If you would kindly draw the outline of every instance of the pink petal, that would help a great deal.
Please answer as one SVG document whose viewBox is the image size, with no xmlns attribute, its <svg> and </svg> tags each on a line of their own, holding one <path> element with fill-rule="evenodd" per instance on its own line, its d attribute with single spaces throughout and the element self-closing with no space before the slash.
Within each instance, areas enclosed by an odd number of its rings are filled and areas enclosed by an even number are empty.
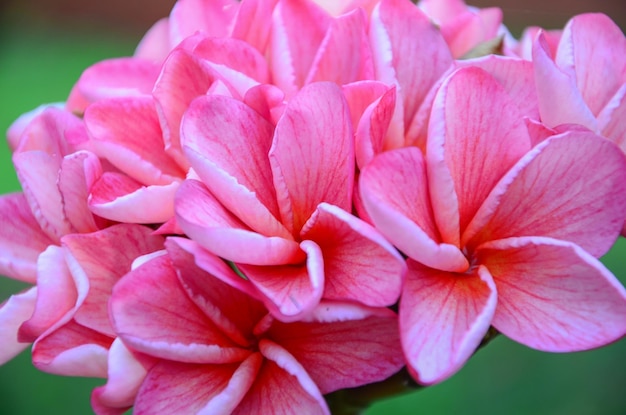
<svg viewBox="0 0 626 415">
<path fill-rule="evenodd" d="M 330 414 L 329 410 L 323 397 L 318 388 L 302 366 L 286 351 L 280 346 L 268 340 L 263 339 L 259 345 L 260 351 L 267 359 L 257 375 L 254 383 L 243 400 L 233 413 L 233 415 L 240 415 L 253 413 L 260 408 L 265 412 L 277 415 L 286 415 L 295 413 L 304 414 Z"/>
<path fill-rule="evenodd" d="M 0 274 L 16 279 L 28 282 L 35 283 L 37 276 L 36 265 L 39 254 L 45 250 L 48 245 L 53 244 L 52 240 L 42 231 L 31 210 L 22 192 L 0 196 L 0 214 L 2 225 L 0 229 Z"/>
<path fill-rule="evenodd" d="M 333 205 L 322 203 L 305 226 L 302 235 L 303 240 L 312 240 L 321 247 L 324 259 L 324 272 L 326 284 L 324 290 L 324 298 L 328 299 L 357 301 L 369 306 L 389 306 L 395 303 L 400 295 L 403 278 L 406 268 L 405 262 L 396 250 L 370 225 Z"/>
<path fill-rule="evenodd" d="M 113 341 L 108 354 L 107 377 L 107 381 L 106 385 L 95 388 L 92 394 L 92 405 L 97 409 L 98 407 L 115 408 L 120 410 L 120 414 L 124 412 L 133 405 L 138 390 L 147 373 L 146 369 L 141 362 L 136 359 L 133 354 L 118 337 Z M 101 410 L 96 413 L 105 413 Z"/>
<path fill-rule="evenodd" d="M 589 13 L 579 15 L 570 20 L 564 29 L 557 53 L 556 60 L 558 65 L 565 68 L 572 67 L 575 71 L 576 83 L 585 102 L 593 114 L 597 115 L 626 80 L 626 38 L 619 27 L 606 15 L 599 13 Z"/>
<path fill-rule="evenodd" d="M 207 96 L 195 100 L 187 111 L 182 128 L 184 150 L 192 166 L 215 197 L 233 214 L 255 231 L 268 236 L 290 238 L 290 234 L 278 220 L 279 214 L 268 155 L 270 149 L 273 130 L 272 125 L 253 110 L 241 102 L 231 98 L 216 96 Z"/>
<path fill-rule="evenodd" d="M 162 223 L 174 218 L 174 197 L 180 184 L 178 181 L 163 185 L 144 186 L 125 175 L 112 172 L 105 172 L 95 183 L 92 187 L 89 199 L 89 207 L 94 214 L 118 222 L 147 224 L 152 223 Z"/>
<path fill-rule="evenodd" d="M 623 152 L 626 152 L 626 123 L 622 121 L 626 118 L 626 82 L 611 99 L 598 116 L 598 123 L 601 134 L 614 142 L 621 148 Z"/>
<path fill-rule="evenodd" d="M 282 115 L 284 108 L 284 93 L 278 88 L 270 84 L 263 85 L 258 85 L 249 89 L 243 97 L 243 102 L 272 124 L 275 124 Z"/>
<path fill-rule="evenodd" d="M 89 104 L 105 98 L 127 96 L 138 96 L 150 93 L 159 74 L 159 64 L 144 59 L 128 57 L 105 60 L 93 65 L 85 70 L 73 88 L 66 103 L 66 107 L 69 111 L 82 114 Z"/>
<path fill-rule="evenodd" d="M 139 182 L 149 185 L 166 185 L 178 178 L 184 177 L 184 171 L 165 153 L 163 139 L 154 103 L 152 97 L 133 97 L 104 100 L 91 105 L 85 112 L 85 122 L 96 147 L 99 156 L 107 158 L 112 164 Z"/>
<path fill-rule="evenodd" d="M 175 362 L 161 361 L 150 370 L 138 394 L 133 413 L 140 415 L 163 413 L 188 413 L 225 415 L 230 414 L 250 387 L 262 365 L 262 359 L 259 353 L 254 353 L 240 364 L 228 364 L 194 365 Z"/>
<path fill-rule="evenodd" d="M 239 6 L 238 12 L 231 35 L 234 38 L 243 40 L 257 49 L 259 52 L 264 53 L 269 40 L 271 29 L 272 14 L 275 6 L 279 0 L 243 0 Z"/>
<path fill-rule="evenodd" d="M 530 148 L 530 140 L 519 109 L 496 80 L 483 70 L 469 67 L 460 69 L 446 80 L 437 94 L 430 119 L 427 149 L 427 163 L 431 197 L 435 219 L 444 241 L 458 246 L 461 234 L 496 183 Z"/>
<path fill-rule="evenodd" d="M 263 304 L 245 293 L 227 284 L 224 280 L 232 279 L 233 270 L 221 259 L 207 252 L 201 257 L 202 263 L 196 264 L 193 253 L 188 252 L 184 249 L 190 245 L 181 238 L 177 239 L 171 238 L 167 244 L 167 248 L 182 285 L 189 297 L 206 315 L 216 326 L 234 342 L 245 348 L 252 346 L 255 340 L 252 334 L 253 328 L 257 323 L 267 312 Z M 214 270 L 214 274 L 232 274 L 228 277 L 216 278 L 204 269 Z"/>
<path fill-rule="evenodd" d="M 55 160 L 59 160 L 65 155 L 69 154 L 73 149 L 66 137 L 68 131 L 84 128 L 82 121 L 73 114 L 59 108 L 50 106 L 45 108 L 39 113 L 35 110 L 29 114 L 34 116 L 21 132 L 19 146 L 15 152 L 23 152 L 37 150 L 45 152 Z"/>
<path fill-rule="evenodd" d="M 16 356 L 30 344 L 18 341 L 18 329 L 32 314 L 35 308 L 37 293 L 37 289 L 34 287 L 23 293 L 12 296 L 0 306 L 0 364 L 4 364 Z"/>
<path fill-rule="evenodd" d="M 322 296 L 324 288 L 324 263 L 320 247 L 312 241 L 303 241 L 300 245 L 302 250 L 307 254 L 306 264 L 299 265 L 255 266 L 251 265 L 237 264 L 242 273 L 251 281 L 265 298 L 265 304 L 275 317 L 283 321 L 292 321 L 299 320 L 317 306 Z"/>
<path fill-rule="evenodd" d="M 405 364 L 400 344 L 398 328 L 395 314 L 386 309 L 370 309 L 352 304 L 333 303 L 323 302 L 316 311 L 323 311 L 325 315 L 303 322 L 296 322 L 287 324 L 275 321 L 265 336 L 278 344 L 290 353 L 303 366 L 324 395 L 336 390 L 355 387 L 383 380 L 395 373 Z"/>
<path fill-rule="evenodd" d="M 160 250 L 164 246 L 162 237 L 152 235 L 152 229 L 137 225 L 118 224 L 98 232 L 87 234 L 75 234 L 64 237 L 61 242 L 67 250 L 73 274 L 80 274 L 89 281 L 89 291 L 80 308 L 74 317 L 77 322 L 85 326 L 113 337 L 114 333 L 110 325 L 107 307 L 113 286 L 123 276 L 131 270 L 131 264 L 137 257 Z"/>
<path fill-rule="evenodd" d="M 289 103 L 282 118 L 278 122 L 274 135 L 274 141 L 269 154 L 282 222 L 296 236 L 320 202 L 327 202 L 350 211 L 354 176 L 354 139 L 348 106 L 339 87 L 330 83 L 313 83 L 304 88 Z"/>
<path fill-rule="evenodd" d="M 597 131 L 597 123 L 593 113 L 589 109 L 576 85 L 573 77 L 559 69 L 550 56 L 548 43 L 541 33 L 533 43 L 533 64 L 535 71 L 535 80 L 537 87 L 539 109 L 542 122 L 549 127 L 555 127 L 561 124 L 574 123 L 583 125 L 593 131 Z"/>
<path fill-rule="evenodd" d="M 392 243 L 406 255 L 429 266 L 440 269 L 454 271 L 467 269 L 469 265 L 466 258 L 456 246 L 442 243 L 434 220 L 429 197 L 425 163 L 421 151 L 416 148 L 405 148 L 380 154 L 362 170 L 360 178 L 360 188 L 363 204 L 370 218 L 378 230 Z"/>
<path fill-rule="evenodd" d="M 626 290 L 610 271 L 585 251 L 572 243 L 541 237 L 522 237 L 495 241 L 482 245 L 477 251 L 478 258 L 490 271 L 498 288 L 498 304 L 493 321 L 494 327 L 507 336 L 530 347 L 549 352 L 567 352 L 585 350 L 605 345 L 626 335 Z"/>
<path fill-rule="evenodd" d="M 547 236 L 576 243 L 593 255 L 598 257 L 607 252 L 617 238 L 626 216 L 626 161 L 621 152 L 613 143 L 589 132 L 571 131 L 549 138 L 538 145 L 513 167 L 491 193 L 463 236 L 463 243 L 474 246 L 487 241 L 516 236 Z"/>
<path fill-rule="evenodd" d="M 170 41 L 172 45 L 176 45 L 186 38 L 199 31 L 204 33 L 208 36 L 217 37 L 222 37 L 227 35 L 238 8 L 238 3 L 233 0 L 183 0 L 177 2 L 171 12 L 170 17 Z"/>
<path fill-rule="evenodd" d="M 402 110 L 403 125 L 407 126 L 413 118 L 419 106 L 434 83 L 453 63 L 452 56 L 439 30 L 434 26 L 426 15 L 411 3 L 401 0 L 384 0 L 372 12 L 370 27 L 370 36 L 377 79 L 390 85 L 397 85 L 397 91 L 402 104 L 398 107 Z"/>
<path fill-rule="evenodd" d="M 23 342 L 33 342 L 42 334 L 75 306 L 78 298 L 78 294 L 76 286 L 66 262 L 63 249 L 52 244 L 38 257 L 37 289 L 37 298 L 33 315 L 19 328 L 19 339 Z"/>
<path fill-rule="evenodd" d="M 185 168 L 189 166 L 182 152 L 180 140 L 180 125 L 184 113 L 193 99 L 199 96 L 205 95 L 211 86 L 216 80 L 217 75 L 213 69 L 201 63 L 199 59 L 186 51 L 180 49 L 172 52 L 164 63 L 162 69 L 161 74 L 154 88 L 153 93 L 166 151 L 174 158 L 181 167 Z"/>
<path fill-rule="evenodd" d="M 169 18 L 163 18 L 155 22 L 149 30 L 145 34 L 137 46 L 133 55 L 134 57 L 149 60 L 156 62 L 160 62 L 164 61 L 170 51 L 169 34 Z"/>
<path fill-rule="evenodd" d="M 409 370 L 418 382 L 425 384 L 437 383 L 444 380 L 458 371 L 476 349 L 489 327 L 496 307 L 497 294 L 492 278 L 487 269 L 482 266 L 468 274 L 451 273 L 428 268 L 409 259 L 409 272 L 400 303 L 399 315 L 402 343 Z"/>
<path fill-rule="evenodd" d="M 71 320 L 70 322 L 53 331 L 49 334 L 39 338 L 34 344 L 32 354 L 33 365 L 40 370 L 48 373 L 66 376 L 95 377 L 106 378 L 107 352 L 113 340 L 112 338 L 82 326 Z"/>
<path fill-rule="evenodd" d="M 305 257 L 296 241 L 279 237 L 269 237 L 252 231 L 223 207 L 200 181 L 194 180 L 186 180 L 181 185 L 177 193 L 175 201 L 176 218 L 179 225 L 189 237 L 213 253 L 230 261 L 260 265 L 271 265 L 301 262 Z"/>
<path fill-rule="evenodd" d="M 62 197 L 64 214 L 68 219 L 73 229 L 79 233 L 85 233 L 97 231 L 100 225 L 105 225 L 104 221 L 95 218 L 89 208 L 88 200 L 89 192 L 93 185 L 103 173 L 99 159 L 92 153 L 84 151 L 80 151 L 64 157 L 62 161 L 58 179 L 58 187 Z"/>
<path fill-rule="evenodd" d="M 43 104 L 36 108 L 19 116 L 17 119 L 12 122 L 7 131 L 7 140 L 12 153 L 21 145 L 22 134 L 29 129 L 34 120 L 38 119 L 41 114 L 48 111 L 51 108 L 63 109 L 61 104 Z M 41 136 L 38 134 L 33 134 L 33 138 Z"/>
<path fill-rule="evenodd" d="M 361 9 L 356 9 L 332 20 L 320 45 L 305 82 L 328 81 L 341 85 L 356 81 L 374 78 L 372 58 L 366 31 L 367 25 L 365 12 Z"/>
<path fill-rule="evenodd" d="M 304 85 L 319 48 L 327 31 L 331 20 L 330 16 L 313 2 L 293 0 L 279 1 L 274 11 L 270 42 L 270 60 L 273 82 L 284 91 L 287 96 L 291 96 Z"/>
<path fill-rule="evenodd" d="M 191 363 L 228 363 L 242 360 L 251 353 L 247 350 L 240 348 L 224 335 L 190 299 L 178 280 L 175 270 L 171 264 L 168 256 L 158 256 L 129 273 L 115 285 L 110 303 L 110 311 L 115 331 L 127 345 L 136 350 L 156 357 Z"/>
</svg>

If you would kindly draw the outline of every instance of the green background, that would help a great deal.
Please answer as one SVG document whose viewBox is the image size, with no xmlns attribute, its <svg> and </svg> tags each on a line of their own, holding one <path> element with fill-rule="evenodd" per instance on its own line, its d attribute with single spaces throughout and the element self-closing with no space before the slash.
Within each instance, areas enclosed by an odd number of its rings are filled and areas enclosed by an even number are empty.
<svg viewBox="0 0 626 415">
<path fill-rule="evenodd" d="M 589 352 L 559 355 L 536 352 L 500 336 L 471 359 L 464 369 L 451 379 L 439 385 L 400 397 L 378 402 L 366 414 L 542 414 L 593 415 L 626 414 L 626 340 Z M 13 20 L 11 24 L 0 22 L 0 130 L 5 131 L 16 117 L 42 103 L 63 101 L 82 70 L 100 59 L 131 54 L 139 37 L 121 38 L 109 33 L 95 33 L 87 27 L 82 32 L 53 30 L 44 25 Z M 102 380 L 65 378 L 42 373 L 31 367 L 28 350 L 0 368 L 0 414 L 14 415 L 29 414 L 91 414 L 89 402 L 92 387 L 102 384 Z M 0 144 L 0 193 L 20 190 L 12 167 L 8 146 Z M 603 260 L 622 282 L 626 282 L 626 241 L 621 239 L 616 246 Z M 25 285 L 1 278 L 0 283 L 0 302 L 22 289 Z"/>
</svg>

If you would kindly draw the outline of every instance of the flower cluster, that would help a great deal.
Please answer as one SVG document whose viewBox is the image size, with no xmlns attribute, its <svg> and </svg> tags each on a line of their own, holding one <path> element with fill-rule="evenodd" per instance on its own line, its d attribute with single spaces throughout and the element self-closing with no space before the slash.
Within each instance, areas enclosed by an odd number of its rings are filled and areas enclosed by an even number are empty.
<svg viewBox="0 0 626 415">
<path fill-rule="evenodd" d="M 92 405 L 97 414 L 120 414 L 133 406 L 136 414 L 330 413 L 324 394 L 386 380 L 405 366 L 419 384 L 437 384 L 461 369 L 491 328 L 538 350 L 565 352 L 599 347 L 626 335 L 626 289 L 598 260 L 626 228 L 626 37 L 608 17 L 597 13 L 575 16 L 561 32 L 529 28 L 518 41 L 506 31 L 499 8 L 475 9 L 458 0 L 422 0 L 417 6 L 407 0 L 178 0 L 170 15 L 150 28 L 132 57 L 105 60 L 86 69 L 62 105 L 45 105 L 17 119 L 7 133 L 23 192 L 0 197 L 0 273 L 33 284 L 33 288 L 13 296 L 0 307 L 0 362 L 5 362 L 32 343 L 32 362 L 37 368 L 57 375 L 106 377 L 106 384 L 93 390 Z"/>
</svg>

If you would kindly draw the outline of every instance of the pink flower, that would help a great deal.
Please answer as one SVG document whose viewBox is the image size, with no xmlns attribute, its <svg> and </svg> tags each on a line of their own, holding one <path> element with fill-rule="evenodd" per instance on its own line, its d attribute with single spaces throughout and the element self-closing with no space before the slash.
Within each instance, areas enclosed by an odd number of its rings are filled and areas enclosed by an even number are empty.
<svg viewBox="0 0 626 415">
<path fill-rule="evenodd" d="M 208 253 L 189 240 L 174 238 L 167 241 L 167 254 L 153 258 L 124 277 L 115 287 L 111 304 L 111 310 L 115 328 L 126 345 L 133 350 L 157 358 L 149 367 L 134 404 L 134 414 L 172 413 L 252 413 L 261 410 L 268 413 L 329 413 L 323 394 L 384 379 L 399 370 L 403 364 L 394 313 L 388 310 L 338 303 L 324 303 L 305 319 L 294 323 L 281 323 L 269 315 L 262 303 L 255 298 L 253 288 L 218 258 Z M 203 269 L 212 269 L 209 274 L 195 264 L 203 263 Z"/>
<path fill-rule="evenodd" d="M 188 180 L 181 185 L 175 201 L 177 221 L 186 234 L 211 252 L 237 264 L 238 269 L 263 293 L 265 304 L 277 318 L 291 320 L 301 318 L 316 307 L 321 298 L 358 301 L 371 306 L 392 305 L 398 297 L 405 268 L 404 261 L 374 228 L 350 214 L 355 165 L 352 126 L 347 104 L 338 86 L 328 83 L 315 83 L 307 86 L 290 100 L 276 126 L 244 103 L 228 97 L 206 96 L 194 101 L 185 115 L 182 128 L 183 148 L 195 172 L 202 181 Z"/>
<path fill-rule="evenodd" d="M 507 336 L 530 347 L 548 351 L 574 351 L 597 347 L 618 339 L 626 333 L 626 291 L 612 274 L 594 258 L 605 253 L 618 236 L 626 206 L 626 160 L 617 147 L 610 142 L 589 132 L 568 132 L 551 137 L 533 148 L 518 108 L 500 85 L 483 70 L 464 67 L 446 80 L 436 96 L 430 121 L 426 156 L 417 149 L 407 148 L 383 153 L 361 172 L 360 186 L 364 205 L 375 226 L 408 257 L 409 270 L 400 303 L 399 315 L 402 341 L 409 368 L 419 382 L 427 384 L 441 381 L 456 372 L 474 351 L 491 325 Z"/>
</svg>

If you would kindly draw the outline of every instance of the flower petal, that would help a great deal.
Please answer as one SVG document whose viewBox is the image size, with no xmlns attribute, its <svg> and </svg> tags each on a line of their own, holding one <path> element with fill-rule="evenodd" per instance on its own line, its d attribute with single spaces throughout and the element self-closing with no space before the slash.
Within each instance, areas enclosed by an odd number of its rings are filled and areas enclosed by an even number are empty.
<svg viewBox="0 0 626 415">
<path fill-rule="evenodd" d="M 592 256 L 574 244 L 549 238 L 535 237 L 523 237 L 493 241 L 479 247 L 476 254 L 480 262 L 488 268 L 498 288 L 498 303 L 493 320 L 494 327 L 507 336 L 523 344 L 540 350 L 554 352 L 567 352 L 585 350 L 608 344 L 626 335 L 626 290 L 610 271 Z"/>
<path fill-rule="evenodd" d="M 37 296 L 37 289 L 34 287 L 27 291 L 12 296 L 0 306 L 0 365 L 5 363 L 17 356 L 21 352 L 31 344 L 18 341 L 18 329 L 32 314 L 35 308 Z"/>
<path fill-rule="evenodd" d="M 428 268 L 409 259 L 409 271 L 400 303 L 399 313 L 401 338 L 409 370 L 418 382 L 425 384 L 437 383 L 444 380 L 458 371 L 476 349 L 489 327 L 496 307 L 497 296 L 495 286 L 489 272 L 482 266 L 470 274 L 451 273 Z"/>
</svg>

